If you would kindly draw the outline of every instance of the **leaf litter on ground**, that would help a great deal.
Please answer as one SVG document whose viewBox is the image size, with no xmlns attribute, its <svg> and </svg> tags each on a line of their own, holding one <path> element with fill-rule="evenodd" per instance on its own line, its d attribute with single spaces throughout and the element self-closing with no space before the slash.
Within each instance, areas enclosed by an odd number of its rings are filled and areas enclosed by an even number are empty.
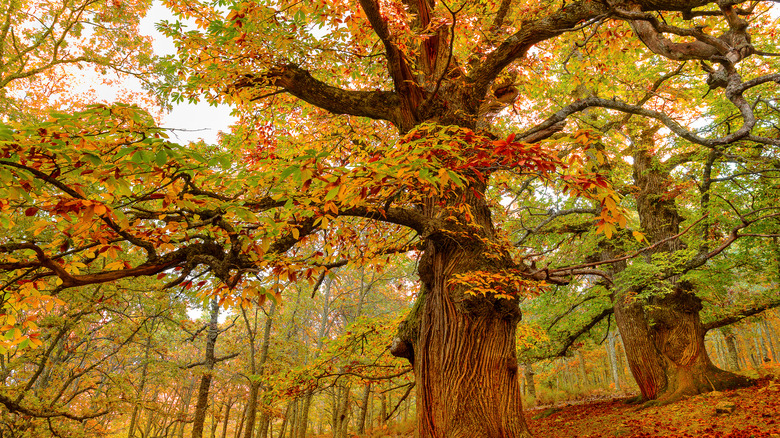
<svg viewBox="0 0 780 438">
<path fill-rule="evenodd" d="M 565 438 L 569 437 L 588 438 L 614 437 L 635 438 L 665 437 L 728 438 L 780 438 L 780 377 L 767 376 L 758 380 L 756 385 L 747 388 L 692 396 L 668 405 L 642 408 L 637 405 L 627 404 L 625 399 L 615 399 L 584 404 L 571 404 L 550 408 L 526 409 L 526 416 L 534 438 Z"/>
</svg>

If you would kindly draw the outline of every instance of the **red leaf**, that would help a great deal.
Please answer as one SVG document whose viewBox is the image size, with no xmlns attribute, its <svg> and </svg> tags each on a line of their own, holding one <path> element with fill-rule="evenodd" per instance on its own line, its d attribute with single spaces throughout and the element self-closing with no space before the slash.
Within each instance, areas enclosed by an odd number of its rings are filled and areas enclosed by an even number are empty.
<svg viewBox="0 0 780 438">
<path fill-rule="evenodd" d="M 25 215 L 29 217 L 29 216 L 33 216 L 37 213 L 39 209 L 36 207 L 29 207 L 29 208 L 25 210 Z"/>
</svg>

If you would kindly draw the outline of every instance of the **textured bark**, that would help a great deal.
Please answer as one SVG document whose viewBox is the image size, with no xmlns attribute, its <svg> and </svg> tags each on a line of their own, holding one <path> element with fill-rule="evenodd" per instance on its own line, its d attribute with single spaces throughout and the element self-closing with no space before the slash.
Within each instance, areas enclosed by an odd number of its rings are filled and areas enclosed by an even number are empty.
<svg viewBox="0 0 780 438">
<path fill-rule="evenodd" d="M 384 426 L 387 422 L 387 396 L 385 393 L 381 393 L 380 402 L 381 402 L 380 406 L 380 410 L 379 414 L 378 423 L 379 426 Z"/>
<path fill-rule="evenodd" d="M 338 386 L 336 393 L 334 406 L 333 429 L 333 438 L 346 438 L 348 429 L 349 419 L 349 406 L 350 390 L 348 386 Z"/>
<path fill-rule="evenodd" d="M 428 239 L 418 270 L 422 285 L 422 291 L 392 350 L 393 354 L 408 358 L 414 366 L 417 403 L 417 430 L 420 437 L 484 437 L 509 438 L 530 436 L 522 412 L 515 341 L 515 331 L 521 315 L 516 300 L 497 299 L 489 295 L 469 295 L 464 287 L 449 283 L 454 275 L 485 271 L 492 272 L 515 267 L 513 263 L 490 250 L 478 239 L 464 239 L 456 241 L 446 235 L 435 235 Z M 473 211 L 482 213 L 474 219 L 488 238 L 494 237 L 486 206 L 474 198 Z"/>
<path fill-rule="evenodd" d="M 712 363 L 705 348 L 704 340 L 705 330 L 700 320 L 701 302 L 689 285 L 674 277 L 663 283 L 654 283 L 617 291 L 614 298 L 615 317 L 623 342 L 630 368 L 644 398 L 662 403 L 675 401 L 683 396 L 749 385 L 751 380 L 718 368 Z M 639 189 L 637 204 L 641 225 L 650 241 L 661 241 L 679 233 L 680 218 L 673 197 L 667 195 L 670 167 L 664 166 L 649 151 L 655 129 L 645 130 L 634 152 L 634 182 Z M 657 247 L 647 257 L 660 252 L 670 254 L 682 249 L 679 240 L 673 239 Z M 647 299 L 638 299 L 636 293 L 652 287 Z"/>
<path fill-rule="evenodd" d="M 472 199 L 475 218 L 470 229 L 441 218 L 450 215 L 432 198 L 413 208 L 390 206 L 390 199 L 382 211 L 382 220 L 414 229 L 423 239 L 423 254 L 418 268 L 423 289 L 392 347 L 393 354 L 407 358 L 415 367 L 419 437 L 513 437 L 529 435 L 522 416 L 514 335 L 520 313 L 516 302 L 466 294 L 467 290 L 449 285 L 452 276 L 479 271 L 495 272 L 519 268 L 504 254 L 495 254 L 495 248 L 485 243 L 496 243 L 488 207 Z M 490 128 L 490 116 L 517 97 L 518 90 L 495 80 L 513 62 L 523 57 L 533 45 L 616 13 L 617 3 L 585 0 L 571 2 L 535 17 L 515 17 L 513 30 L 491 29 L 497 40 L 493 47 L 464 68 L 469 59 L 454 59 L 446 26 L 433 26 L 433 18 L 457 20 L 457 12 L 443 18 L 434 1 L 405 1 L 413 18 L 408 24 L 413 30 L 429 36 L 420 42 L 415 59 L 408 59 L 405 51 L 400 50 L 385 18 L 379 0 L 359 0 L 364 15 L 382 45 L 392 90 L 367 92 L 347 90 L 330 86 L 296 65 L 286 65 L 243 78 L 234 85 L 238 88 L 272 85 L 331 113 L 361 116 L 390 121 L 402 134 L 425 122 L 473 128 Z M 668 115 L 611 99 L 590 98 L 578 100 L 518 137 L 539 141 L 562 129 L 566 117 L 595 105 L 661 120 L 675 133 L 695 143 L 714 145 L 745 138 L 752 126 L 750 109 L 742 105 L 741 88 L 733 85 L 731 94 L 746 118 L 746 130 L 711 141 L 686 130 Z M 660 10 L 687 12 L 715 1 L 641 0 L 621 5 L 651 46 L 664 43 L 664 54 L 673 58 L 686 48 L 651 38 L 650 32 L 665 32 L 654 28 L 648 30 L 646 17 L 630 15 Z M 640 332 L 651 354 L 650 331 L 642 304 L 631 300 L 628 291 L 618 297 L 623 329 L 630 336 Z M 358 206 L 338 214 L 377 219 L 376 210 Z M 496 26 L 511 15 L 509 2 L 504 2 Z M 657 356 L 650 369 L 661 369 L 661 360 Z M 468 187 L 484 195 L 485 187 Z M 626 350 L 639 351 L 641 346 L 626 346 Z M 631 368 L 641 371 L 641 364 Z"/>
</svg>

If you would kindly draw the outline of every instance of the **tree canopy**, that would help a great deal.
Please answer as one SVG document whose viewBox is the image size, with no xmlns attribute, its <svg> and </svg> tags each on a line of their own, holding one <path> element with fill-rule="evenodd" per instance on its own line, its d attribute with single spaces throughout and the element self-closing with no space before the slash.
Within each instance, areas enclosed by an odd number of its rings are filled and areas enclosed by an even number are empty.
<svg viewBox="0 0 780 438">
<path fill-rule="evenodd" d="M 400 1 L 165 1 L 181 21 L 160 22 L 159 29 L 176 42 L 177 54 L 149 61 L 147 40 L 135 34 L 138 15 L 149 3 L 66 3 L 47 12 L 34 2 L 12 2 L 5 10 L 0 88 L 6 112 L 0 132 L 0 225 L 5 231 L 0 246 L 4 337 L 0 354 L 41 345 L 34 316 L 64 304 L 63 291 L 147 276 L 163 289 L 191 291 L 220 305 L 245 309 L 280 299 L 285 288 L 305 281 L 316 295 L 340 268 L 381 269 L 398 261 L 413 260 L 420 288 L 409 314 L 399 326 L 390 351 L 414 367 L 419 436 L 528 436 L 519 399 L 516 329 L 525 298 L 542 295 L 540 313 L 549 312 L 548 329 L 583 302 L 593 303 L 584 323 L 574 322 L 552 354 L 564 355 L 578 337 L 614 315 L 644 398 L 673 399 L 694 390 L 667 366 L 690 367 L 699 357 L 701 380 L 726 386 L 735 378 L 715 370 L 704 351 L 704 331 L 750 314 L 745 308 L 701 322 L 702 299 L 734 287 L 740 280 L 707 283 L 715 271 L 748 276 L 763 270 L 758 263 L 728 264 L 737 257 L 769 260 L 770 266 L 755 289 L 776 292 L 779 157 L 777 8 L 773 1 L 582 1 L 564 2 L 399 0 Z M 142 78 L 160 101 L 202 100 L 231 106 L 240 121 L 215 144 L 175 145 L 147 111 L 129 103 L 84 105 L 66 111 L 51 91 L 32 92 L 28 111 L 16 85 L 29 78 L 63 75 L 62 64 L 91 65 Z M 778 302 L 749 291 L 747 307 L 767 308 Z"/>
</svg>

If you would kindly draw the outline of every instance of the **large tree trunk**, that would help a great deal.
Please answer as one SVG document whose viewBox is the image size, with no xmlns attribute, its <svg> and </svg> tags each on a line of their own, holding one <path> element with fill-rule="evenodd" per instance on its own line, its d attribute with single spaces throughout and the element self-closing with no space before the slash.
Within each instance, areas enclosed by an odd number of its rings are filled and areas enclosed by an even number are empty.
<svg viewBox="0 0 780 438">
<path fill-rule="evenodd" d="M 515 331 L 521 315 L 515 299 L 496 298 L 490 294 L 470 295 L 465 287 L 450 282 L 460 274 L 468 276 L 484 272 L 495 273 L 514 266 L 476 241 L 453 241 L 446 237 L 429 239 L 419 265 L 419 273 L 422 283 L 421 293 L 409 318 L 399 332 L 399 337 L 394 343 L 393 354 L 408 358 L 413 364 L 416 379 L 417 411 L 417 428 L 420 438 L 434 437 L 463 438 L 481 437 L 510 438 L 530 436 L 522 412 L 515 339 Z"/>
<path fill-rule="evenodd" d="M 623 342 L 629 366 L 644 399 L 662 403 L 675 401 L 683 396 L 749 385 L 750 379 L 718 368 L 711 362 L 704 345 L 705 331 L 700 321 L 701 301 L 695 294 L 691 285 L 673 277 L 663 283 L 649 282 L 643 286 L 617 291 L 614 298 L 615 317 Z M 667 194 L 672 166 L 662 164 L 650 151 L 655 130 L 649 129 L 644 132 L 634 152 L 634 181 L 639 190 L 637 197 L 637 207 L 642 228 L 651 242 L 667 241 L 647 253 L 648 263 L 653 254 L 664 252 L 670 255 L 683 248 L 679 239 L 669 239 L 679 233 L 680 218 L 673 198 Z M 639 292 L 648 292 L 648 299 L 637 298 Z"/>
<path fill-rule="evenodd" d="M 615 316 L 620 330 L 631 371 L 645 400 L 656 400 L 660 403 L 673 402 L 684 396 L 697 394 L 715 390 L 724 390 L 749 385 L 750 379 L 718 368 L 711 362 L 704 345 L 704 331 L 699 316 L 701 302 L 693 293 L 678 286 L 673 292 L 659 299 L 654 299 L 648 307 L 638 300 L 631 301 L 625 296 L 615 304 Z"/>
</svg>

